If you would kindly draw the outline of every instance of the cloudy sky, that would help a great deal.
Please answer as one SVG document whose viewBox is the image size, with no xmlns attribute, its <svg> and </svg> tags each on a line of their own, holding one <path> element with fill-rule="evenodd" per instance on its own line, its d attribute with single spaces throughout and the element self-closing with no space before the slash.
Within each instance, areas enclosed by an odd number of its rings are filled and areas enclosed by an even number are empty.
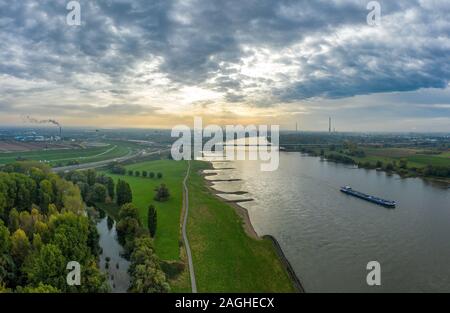
<svg viewBox="0 0 450 313">
<path fill-rule="evenodd" d="M 124 0 L 81 0 L 81 26 L 69 26 L 66 22 L 68 0 L 0 0 L 0 121 L 2 125 L 24 123 L 24 116 L 31 115 L 37 118 L 56 118 L 66 125 L 87 125 L 99 127 L 170 127 L 182 123 L 191 124 L 193 115 L 205 117 L 208 123 L 227 124 L 265 123 L 279 124 L 285 129 L 293 129 L 297 121 L 303 130 L 325 130 L 328 126 L 328 116 L 332 116 L 338 131 L 450 131 L 450 0 L 382 0 L 380 26 L 367 25 L 367 0 Z"/>
</svg>

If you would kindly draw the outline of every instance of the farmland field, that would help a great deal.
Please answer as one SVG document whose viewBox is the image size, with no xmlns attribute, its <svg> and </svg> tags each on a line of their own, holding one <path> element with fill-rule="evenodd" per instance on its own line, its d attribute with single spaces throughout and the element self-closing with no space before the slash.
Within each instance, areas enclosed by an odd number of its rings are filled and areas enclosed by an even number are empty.
<svg viewBox="0 0 450 313">
<path fill-rule="evenodd" d="M 34 160 L 44 162 L 53 165 L 60 164 L 64 165 L 71 161 L 77 161 L 80 163 L 94 162 L 119 157 L 127 155 L 131 150 L 127 147 L 123 145 L 104 145 L 106 146 L 82 148 L 73 148 L 49 150 L 45 150 L 22 152 L 14 152 L 0 153 L 0 164 L 5 164 L 13 162 L 19 158 L 29 160 Z"/>
</svg>

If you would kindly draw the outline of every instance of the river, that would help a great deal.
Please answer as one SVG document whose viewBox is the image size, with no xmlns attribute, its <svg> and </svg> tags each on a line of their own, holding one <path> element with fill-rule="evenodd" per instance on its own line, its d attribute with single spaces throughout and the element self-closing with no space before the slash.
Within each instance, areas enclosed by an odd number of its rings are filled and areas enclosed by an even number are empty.
<svg viewBox="0 0 450 313">
<path fill-rule="evenodd" d="M 248 191 L 242 198 L 253 198 L 254 201 L 240 203 L 248 210 L 252 224 L 259 235 L 270 234 L 277 239 L 307 292 L 450 292 L 450 193 L 448 189 L 428 183 L 419 178 L 402 179 L 398 176 L 372 170 L 360 169 L 330 162 L 297 153 L 280 152 L 280 168 L 273 172 L 262 172 L 257 161 L 236 161 L 224 163 L 213 163 L 215 168 L 235 168 L 215 171 L 218 175 L 207 179 L 243 179 L 239 181 L 214 183 L 214 188 L 220 191 Z M 341 193 L 338 188 L 343 185 L 349 185 L 360 191 L 398 202 L 396 209 L 388 209 Z M 369 261 L 378 261 L 381 266 L 381 286 L 368 286 L 366 282 L 368 271 L 366 267 Z"/>
<path fill-rule="evenodd" d="M 99 266 L 103 273 L 105 273 L 108 277 L 108 283 L 111 289 L 111 292 L 118 293 L 125 293 L 129 289 L 130 279 L 128 272 L 128 270 L 130 263 L 120 255 L 123 253 L 123 247 L 117 242 L 116 223 L 111 218 L 103 217 L 97 224 L 97 229 L 100 236 L 99 244 L 102 249 Z"/>
</svg>

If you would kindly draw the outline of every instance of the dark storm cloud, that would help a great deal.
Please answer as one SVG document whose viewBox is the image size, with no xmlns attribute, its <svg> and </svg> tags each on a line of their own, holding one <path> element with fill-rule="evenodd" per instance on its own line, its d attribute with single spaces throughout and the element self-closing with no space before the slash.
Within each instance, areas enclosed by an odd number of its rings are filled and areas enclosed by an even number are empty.
<svg viewBox="0 0 450 313">
<path fill-rule="evenodd" d="M 382 26 L 368 35 L 363 34 L 370 27 L 366 25 L 366 0 L 305 0 L 185 1 L 163 0 L 113 0 L 93 1 L 81 0 L 82 27 L 68 27 L 65 22 L 67 0 L 13 1 L 0 0 L 0 73 L 28 81 L 42 80 L 88 92 L 96 92 L 98 85 L 81 82 L 78 75 L 102 75 L 113 85 L 112 94 L 124 96 L 128 93 L 125 77 L 133 77 L 135 66 L 144 61 L 159 58 L 157 71 L 167 76 L 176 88 L 188 85 L 202 86 L 223 93 L 225 101 L 235 102 L 248 100 L 247 88 L 262 88 L 270 96 L 270 100 L 259 101 L 265 105 L 272 101 L 296 101 L 311 98 L 338 98 L 383 92 L 408 91 L 424 88 L 447 88 L 450 78 L 450 30 L 448 1 L 381 1 L 383 15 Z M 279 73 L 277 84 L 272 77 L 249 77 L 240 72 L 244 60 L 257 54 L 252 48 L 265 49 L 278 56 L 277 62 L 286 65 L 293 64 L 298 68 L 292 73 Z M 296 44 L 299 50 L 283 56 L 282 50 Z M 10 90 L 10 97 L 21 95 L 25 90 Z M 343 36 L 341 30 L 353 32 L 353 37 Z M 309 49 L 316 49 L 315 53 L 305 53 Z"/>
<path fill-rule="evenodd" d="M 58 112 L 58 115 L 74 116 L 81 117 L 89 117 L 89 118 L 102 116 L 115 116 L 120 115 L 135 116 L 153 114 L 153 115 L 158 113 L 158 109 L 156 108 L 126 103 L 119 103 L 115 104 L 111 104 L 100 106 L 96 106 L 89 104 L 79 104 L 75 105 L 71 104 L 60 105 L 40 104 L 39 105 L 31 104 L 19 105 L 14 107 L 14 113 L 31 114 L 41 114 L 44 112 Z M 13 108 L 7 108 L 7 112 L 11 112 Z"/>
</svg>

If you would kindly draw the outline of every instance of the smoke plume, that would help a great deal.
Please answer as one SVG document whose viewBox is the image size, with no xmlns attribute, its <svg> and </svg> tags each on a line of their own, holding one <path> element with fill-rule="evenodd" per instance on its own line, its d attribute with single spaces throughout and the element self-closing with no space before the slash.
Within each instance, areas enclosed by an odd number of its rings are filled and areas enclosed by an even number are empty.
<svg viewBox="0 0 450 313">
<path fill-rule="evenodd" d="M 57 125 L 55 126 L 61 127 L 61 125 L 58 121 L 51 119 L 45 119 L 41 120 L 34 118 L 30 116 L 26 116 L 25 118 L 27 122 L 35 124 L 50 124 Z"/>
</svg>

